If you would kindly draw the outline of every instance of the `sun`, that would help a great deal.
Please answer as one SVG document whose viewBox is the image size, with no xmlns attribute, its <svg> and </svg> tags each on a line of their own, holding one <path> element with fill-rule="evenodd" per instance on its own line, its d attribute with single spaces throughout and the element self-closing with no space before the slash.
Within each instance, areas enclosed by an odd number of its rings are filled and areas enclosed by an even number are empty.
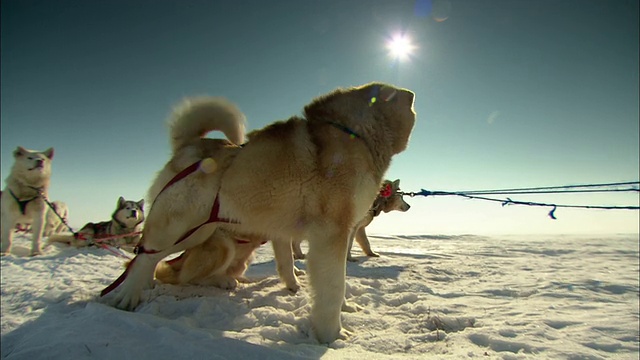
<svg viewBox="0 0 640 360">
<path fill-rule="evenodd" d="M 395 59 L 402 60 L 406 59 L 412 54 L 416 47 L 408 36 L 404 35 L 397 34 L 387 41 L 387 49 L 389 50 L 389 54 Z"/>
</svg>

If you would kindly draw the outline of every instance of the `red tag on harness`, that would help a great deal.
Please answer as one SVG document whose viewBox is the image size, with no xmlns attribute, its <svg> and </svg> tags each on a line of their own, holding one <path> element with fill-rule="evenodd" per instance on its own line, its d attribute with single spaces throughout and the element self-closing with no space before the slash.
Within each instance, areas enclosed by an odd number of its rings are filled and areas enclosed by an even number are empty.
<svg viewBox="0 0 640 360">
<path fill-rule="evenodd" d="M 388 197 L 392 196 L 393 192 L 392 189 L 391 184 L 386 184 L 380 191 L 380 196 L 384 198 L 388 198 Z"/>
</svg>

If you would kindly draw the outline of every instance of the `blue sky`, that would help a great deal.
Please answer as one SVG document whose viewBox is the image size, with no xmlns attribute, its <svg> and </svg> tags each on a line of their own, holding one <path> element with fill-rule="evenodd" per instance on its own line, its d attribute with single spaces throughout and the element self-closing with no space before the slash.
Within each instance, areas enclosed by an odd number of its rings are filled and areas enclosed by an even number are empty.
<svg viewBox="0 0 640 360">
<path fill-rule="evenodd" d="M 186 96 L 209 94 L 228 97 L 246 113 L 250 130 L 301 113 L 303 106 L 315 97 L 331 90 L 380 80 L 416 91 L 417 123 L 408 149 L 394 159 L 387 176 L 400 179 L 403 190 L 458 190 L 629 181 L 639 179 L 639 37 L 638 2 L 630 0 L 501 0 L 399 1 L 359 0 L 329 1 L 200 1 L 136 0 L 84 1 L 6 0 L 1 2 L 1 167 L 3 183 L 13 162 L 12 152 L 17 145 L 40 150 L 55 147 L 50 198 L 68 203 L 73 227 L 109 218 L 119 196 L 134 200 L 143 198 L 154 176 L 170 156 L 165 123 L 172 106 Z M 450 198 L 409 198 L 410 212 L 384 215 L 372 223 L 370 233 L 599 233 L 638 232 L 638 211 L 558 210 L 556 222 L 546 216 L 548 209 L 519 207 Z M 638 194 L 584 196 L 545 195 L 534 198 L 543 202 L 618 205 L 638 205 Z M 388 55 L 384 41 L 400 31 L 412 38 L 417 48 L 409 59 L 399 63 Z"/>
</svg>

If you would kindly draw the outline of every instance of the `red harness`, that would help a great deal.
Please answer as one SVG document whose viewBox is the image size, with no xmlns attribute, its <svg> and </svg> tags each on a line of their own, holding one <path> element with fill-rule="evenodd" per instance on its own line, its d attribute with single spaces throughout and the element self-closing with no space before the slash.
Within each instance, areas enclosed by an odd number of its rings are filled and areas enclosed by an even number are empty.
<svg viewBox="0 0 640 360">
<path fill-rule="evenodd" d="M 131 267 L 139 254 L 155 254 L 161 252 L 161 250 L 150 250 L 146 249 L 141 245 L 137 245 L 134 249 L 134 253 L 136 256 L 128 263 L 124 272 L 110 285 L 101 291 L 101 297 L 109 293 L 119 286 L 126 278 Z M 206 221 L 188 231 L 177 240 L 174 244 L 175 245 L 185 240 L 204 225 L 215 222 L 220 222 L 233 223 L 234 221 L 227 219 L 218 217 L 220 206 L 219 201 L 216 194 L 209 217 Z M 197 162 L 184 169 L 168 182 L 160 192 L 158 196 L 173 184 L 189 175 L 197 170 L 200 165 L 200 161 Z"/>
<path fill-rule="evenodd" d="M 236 243 L 241 245 L 250 244 L 253 242 L 250 240 L 243 239 L 239 238 L 235 238 Z M 260 242 L 260 246 L 266 244 L 267 242 L 267 240 L 265 240 Z"/>
</svg>

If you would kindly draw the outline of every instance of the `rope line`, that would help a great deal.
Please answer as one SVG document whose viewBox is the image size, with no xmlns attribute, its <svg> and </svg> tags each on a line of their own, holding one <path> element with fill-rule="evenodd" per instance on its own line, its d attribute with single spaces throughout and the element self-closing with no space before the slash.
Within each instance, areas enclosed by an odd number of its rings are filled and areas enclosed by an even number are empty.
<svg viewBox="0 0 640 360">
<path fill-rule="evenodd" d="M 566 189 L 586 188 L 601 187 L 607 187 L 620 186 L 633 185 L 640 186 L 640 181 L 632 181 L 628 182 L 605 183 L 595 184 L 590 184 L 570 185 L 556 186 L 538 187 L 518 188 L 504 189 L 482 190 L 463 191 L 459 191 L 459 193 L 474 193 L 478 194 L 483 193 L 491 193 L 500 194 L 509 193 L 515 191 L 534 191 L 543 190 Z M 637 191 L 640 189 L 634 188 L 628 189 Z"/>
<path fill-rule="evenodd" d="M 640 188 L 634 187 L 640 185 L 640 181 L 624 182 L 600 184 L 591 184 L 539 187 L 484 190 L 477 190 L 452 192 L 446 191 L 432 191 L 423 189 L 419 192 L 402 192 L 401 195 L 416 196 L 456 196 L 468 199 L 479 200 L 494 202 L 499 202 L 503 207 L 509 205 L 517 205 L 547 207 L 554 207 L 549 213 L 549 217 L 555 220 L 555 209 L 561 208 L 597 209 L 606 210 L 640 210 L 640 206 L 618 206 L 596 205 L 558 204 L 552 203 L 514 200 L 508 197 L 503 199 L 484 196 L 487 195 L 511 195 L 516 194 L 525 195 L 568 193 L 620 192 L 640 192 Z M 634 186 L 622 189 L 618 188 L 605 188 L 616 186 L 630 186 Z M 593 189 L 598 187 L 606 189 Z"/>
<path fill-rule="evenodd" d="M 123 258 L 130 259 L 130 257 L 111 249 L 109 245 L 104 243 L 107 240 L 130 236 L 135 236 L 140 234 L 139 230 L 138 232 L 134 232 L 120 235 L 107 236 L 103 237 L 97 237 L 93 239 L 93 243 L 98 246 L 109 251 L 114 254 Z M 67 222 L 65 218 L 61 217 L 58 213 L 56 209 L 53 205 L 47 198 L 41 190 L 39 190 L 39 195 L 51 209 L 54 213 L 60 220 L 70 231 L 76 239 L 79 239 L 85 241 L 89 240 L 82 234 L 73 230 Z"/>
</svg>

